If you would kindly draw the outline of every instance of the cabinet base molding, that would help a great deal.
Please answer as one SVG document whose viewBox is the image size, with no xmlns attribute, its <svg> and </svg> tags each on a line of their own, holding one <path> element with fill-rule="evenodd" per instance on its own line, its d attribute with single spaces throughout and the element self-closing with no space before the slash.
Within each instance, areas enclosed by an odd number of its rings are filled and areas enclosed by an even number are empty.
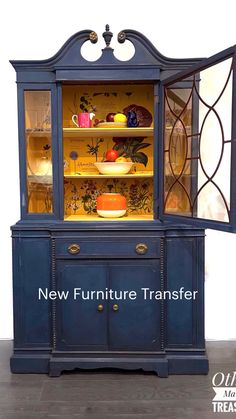
<svg viewBox="0 0 236 419">
<path fill-rule="evenodd" d="M 74 358 L 76 359 L 66 358 L 61 359 L 55 358 L 51 358 L 49 365 L 49 376 L 54 377 L 59 376 L 62 370 L 72 370 L 77 368 L 84 369 L 111 368 L 119 368 L 129 370 L 134 370 L 141 369 L 145 371 L 155 371 L 159 377 L 168 377 L 168 361 L 164 358 L 160 359 L 154 358 L 149 358 L 144 360 L 143 358 L 135 358 L 121 357 L 116 359 L 108 358 Z"/>
<path fill-rule="evenodd" d="M 160 377 L 167 377 L 172 374 L 207 374 L 209 370 L 209 364 L 206 354 L 196 355 L 166 355 L 159 357 L 154 357 L 152 356 L 144 358 L 140 356 L 134 357 L 123 356 L 112 358 L 114 357 L 94 357 L 75 357 L 71 358 L 63 357 L 56 357 L 43 354 L 14 354 L 11 359 L 11 371 L 14 373 L 48 373 L 50 377 L 59 377 L 63 371 L 68 371 L 76 369 L 85 369 L 87 370 L 103 368 L 118 368 L 128 370 L 136 370 L 140 369 L 144 371 L 154 371 Z"/>
<path fill-rule="evenodd" d="M 13 354 L 10 360 L 10 364 L 11 372 L 14 373 L 48 373 L 50 356 L 49 354 Z"/>
</svg>

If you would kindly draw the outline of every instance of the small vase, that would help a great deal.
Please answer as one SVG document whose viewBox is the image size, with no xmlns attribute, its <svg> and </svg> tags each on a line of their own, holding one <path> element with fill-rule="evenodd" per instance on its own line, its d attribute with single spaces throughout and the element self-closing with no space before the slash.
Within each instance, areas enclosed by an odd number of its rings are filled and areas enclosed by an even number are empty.
<svg viewBox="0 0 236 419">
<path fill-rule="evenodd" d="M 119 193 L 104 193 L 97 197 L 97 214 L 105 218 L 116 218 L 124 216 L 126 214 L 127 208 L 126 198 L 122 195 Z"/>
<path fill-rule="evenodd" d="M 137 116 L 135 111 L 129 111 L 128 113 L 127 122 L 127 126 L 133 128 L 131 127 L 136 127 L 140 124 L 139 123 L 137 119 Z"/>
</svg>

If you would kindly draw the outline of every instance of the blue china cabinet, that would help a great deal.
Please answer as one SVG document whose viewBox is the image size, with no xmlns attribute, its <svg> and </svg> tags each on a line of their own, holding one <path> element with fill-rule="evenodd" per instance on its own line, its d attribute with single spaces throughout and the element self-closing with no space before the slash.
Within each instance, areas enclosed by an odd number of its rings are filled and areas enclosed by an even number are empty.
<svg viewBox="0 0 236 419">
<path fill-rule="evenodd" d="M 161 55 L 146 37 L 134 30 L 123 30 L 118 35 L 118 42 L 125 46 L 132 42 L 135 52 L 127 61 L 119 61 L 110 45 L 113 34 L 107 25 L 103 36 L 106 43 L 97 61 L 87 61 L 80 52 L 88 43 L 97 44 L 97 34 L 90 30 L 83 30 L 72 36 L 52 58 L 39 61 L 10 61 L 17 72 L 21 200 L 21 219 L 12 227 L 13 247 L 14 315 L 14 352 L 11 358 L 11 371 L 18 373 L 47 373 L 51 376 L 58 376 L 64 370 L 111 367 L 152 371 L 163 377 L 173 374 L 207 374 L 208 366 L 204 337 L 204 228 L 212 228 L 227 231 L 236 231 L 236 75 L 235 46 L 207 59 L 171 59 Z M 125 196 L 127 204 L 126 214 L 121 217 L 105 218 L 97 215 L 96 200 L 103 193 Z M 100 174 L 95 163 L 105 161 L 110 150 L 116 151 L 120 163 L 132 162 L 130 173 Z M 94 113 L 95 117 L 86 127 L 77 127 L 71 119 L 80 118 L 79 114 Z"/>
</svg>

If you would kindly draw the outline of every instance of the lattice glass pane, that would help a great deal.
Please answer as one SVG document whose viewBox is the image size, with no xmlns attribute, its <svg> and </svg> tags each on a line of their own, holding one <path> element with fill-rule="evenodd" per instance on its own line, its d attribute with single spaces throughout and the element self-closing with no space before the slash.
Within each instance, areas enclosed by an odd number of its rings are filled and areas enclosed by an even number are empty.
<svg viewBox="0 0 236 419">
<path fill-rule="evenodd" d="M 199 72 L 197 72 L 190 77 L 178 81 L 165 89 L 165 167 L 165 213 L 171 213 L 218 221 L 229 222 L 230 214 L 230 189 L 232 108 L 232 57 Z M 177 106 L 177 97 L 182 97 L 182 110 L 179 102 Z M 187 112 L 191 112 L 191 117 L 184 118 Z M 189 89 L 181 88 L 185 84 Z M 174 207 L 173 202 L 180 202 Z M 188 93 L 183 94 L 186 89 Z M 186 205 L 186 198 L 189 204 Z M 178 134 L 182 131 L 182 136 Z"/>
<path fill-rule="evenodd" d="M 213 111 L 209 111 L 201 124 L 201 133 L 199 141 L 199 147 L 200 163 L 202 166 L 204 171 L 211 177 L 217 169 L 218 163 L 221 157 L 222 151 L 223 153 L 224 143 L 223 132 L 221 128 L 221 122 L 217 114 Z M 200 108 L 203 107 L 201 103 Z"/>
<path fill-rule="evenodd" d="M 201 71 L 199 79 L 200 79 L 199 88 L 196 89 L 199 91 L 202 103 L 204 103 L 208 106 L 212 107 L 218 102 L 220 97 L 224 91 L 227 80 L 231 75 L 232 58 L 230 58 Z"/>
<path fill-rule="evenodd" d="M 194 204 L 194 210 L 198 205 L 197 212 L 199 218 L 214 220 L 229 222 L 229 218 L 226 205 L 225 206 L 224 196 L 220 192 L 218 188 L 212 183 L 207 182 L 204 188 L 199 190 L 198 199 Z"/>
<path fill-rule="evenodd" d="M 184 87 L 179 89 L 166 89 L 165 123 L 165 206 L 167 211 L 173 213 L 185 212 L 188 215 L 190 211 L 189 198 L 191 186 L 190 178 L 191 163 L 189 159 L 191 156 L 191 144 L 189 145 L 189 135 L 191 135 L 192 129 L 192 90 Z"/>
</svg>

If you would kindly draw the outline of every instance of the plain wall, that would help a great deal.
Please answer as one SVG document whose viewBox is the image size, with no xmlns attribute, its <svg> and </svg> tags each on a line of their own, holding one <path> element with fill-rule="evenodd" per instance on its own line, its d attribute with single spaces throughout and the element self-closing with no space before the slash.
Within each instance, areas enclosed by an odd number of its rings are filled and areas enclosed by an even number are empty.
<svg viewBox="0 0 236 419">
<path fill-rule="evenodd" d="M 17 131 L 17 110 L 15 76 L 14 70 L 9 63 L 9 59 L 43 59 L 54 55 L 69 37 L 79 30 L 88 29 L 94 30 L 101 36 L 106 23 L 110 24 L 115 39 L 121 29 L 135 29 L 146 35 L 159 51 L 164 55 L 175 58 L 186 57 L 207 57 L 236 43 L 235 18 L 236 6 L 235 1 L 224 0 L 223 2 L 181 0 L 160 2 L 147 0 L 143 2 L 125 1 L 94 1 L 84 2 L 72 0 L 69 2 L 42 0 L 35 2 L 25 0 L 15 1 L 1 2 L 0 11 L 0 34 L 1 38 L 0 57 L 0 111 L 1 161 L 0 168 L 1 194 L 0 217 L 1 246 L 0 279 L 0 338 L 13 338 L 12 317 L 11 241 L 9 227 L 19 219 L 19 187 Z M 210 339 L 236 339 L 235 312 L 236 279 L 235 266 L 236 235 L 207 230 L 206 245 L 206 337 Z"/>
</svg>

